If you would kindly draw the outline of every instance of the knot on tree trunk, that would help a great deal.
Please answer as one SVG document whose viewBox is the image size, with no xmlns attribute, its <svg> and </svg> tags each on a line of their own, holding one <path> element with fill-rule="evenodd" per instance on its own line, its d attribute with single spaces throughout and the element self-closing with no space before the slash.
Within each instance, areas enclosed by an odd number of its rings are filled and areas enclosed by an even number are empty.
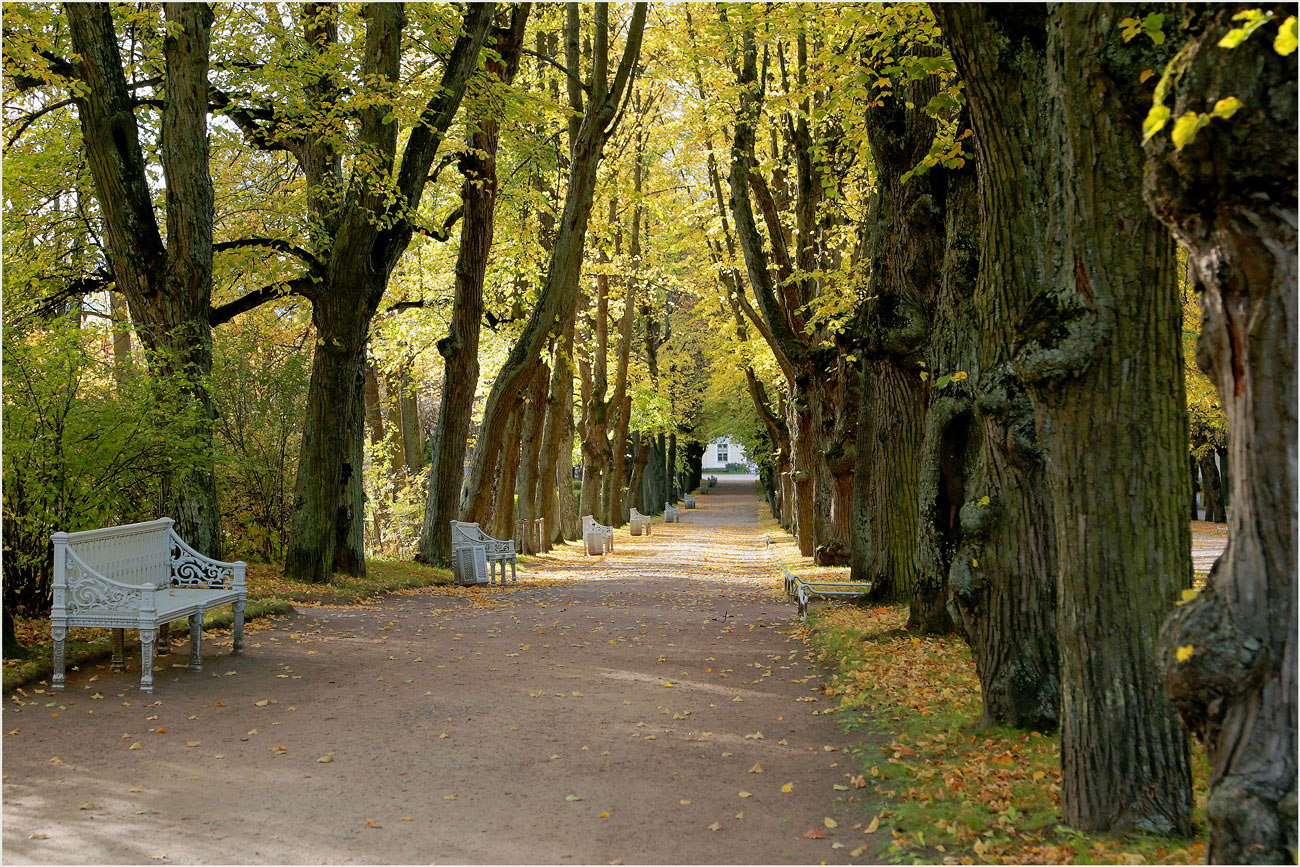
<svg viewBox="0 0 1300 867">
<path fill-rule="evenodd" d="M 1211 586 L 1190 602 L 1178 606 L 1162 627 L 1157 650 L 1166 689 L 1188 728 L 1212 743 L 1216 738 L 1225 713 L 1237 697 L 1256 690 L 1261 679 L 1270 668 L 1269 655 L 1261 640 L 1237 627 L 1228 607 L 1215 598 L 1217 594 Z"/>
</svg>

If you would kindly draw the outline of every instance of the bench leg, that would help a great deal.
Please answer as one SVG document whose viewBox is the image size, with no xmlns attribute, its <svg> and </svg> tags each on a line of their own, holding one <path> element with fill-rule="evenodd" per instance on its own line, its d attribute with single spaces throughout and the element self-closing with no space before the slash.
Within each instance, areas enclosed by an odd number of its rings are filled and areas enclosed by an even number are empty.
<svg viewBox="0 0 1300 867">
<path fill-rule="evenodd" d="M 158 629 L 157 648 L 156 652 L 158 656 L 170 655 L 171 651 L 170 642 L 170 623 L 165 623 L 160 625 Z"/>
<path fill-rule="evenodd" d="M 141 672 L 140 689 L 142 693 L 152 694 L 153 690 L 153 669 L 156 635 L 156 630 L 152 628 L 140 628 L 141 656 Z"/>
<path fill-rule="evenodd" d="M 246 600 L 242 598 L 236 600 L 233 604 L 234 626 L 232 649 L 232 655 L 243 655 L 244 649 L 244 616 Z"/>
<path fill-rule="evenodd" d="M 63 626 L 52 626 L 53 650 L 53 671 L 51 683 L 51 690 L 63 690 L 66 684 L 65 669 L 65 645 L 67 633 L 67 628 Z"/>
<path fill-rule="evenodd" d="M 510 561 L 511 571 L 511 584 L 517 584 L 516 560 L 512 557 Z M 504 563 L 503 566 L 502 573 L 503 583 L 504 585 Z"/>
<path fill-rule="evenodd" d="M 195 615 L 191 615 L 189 619 L 190 631 L 190 658 L 188 670 L 197 672 L 202 670 L 201 661 L 201 641 L 203 614 L 201 612 Z"/>
<path fill-rule="evenodd" d="M 110 667 L 110 671 L 121 672 L 125 671 L 124 650 L 124 629 L 117 628 L 111 630 L 112 652 L 112 657 Z"/>
</svg>

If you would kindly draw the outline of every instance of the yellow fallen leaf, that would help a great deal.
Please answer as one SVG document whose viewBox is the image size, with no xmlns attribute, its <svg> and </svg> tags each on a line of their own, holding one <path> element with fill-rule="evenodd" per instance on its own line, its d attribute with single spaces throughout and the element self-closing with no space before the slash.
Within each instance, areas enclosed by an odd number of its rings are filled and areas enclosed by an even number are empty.
<svg viewBox="0 0 1300 867">
<path fill-rule="evenodd" d="M 839 842 L 834 842 L 831 846 L 832 849 L 839 849 L 844 848 L 844 844 Z"/>
<path fill-rule="evenodd" d="M 200 741 L 187 741 L 187 747 L 196 747 L 200 745 Z"/>
<path fill-rule="evenodd" d="M 793 783 L 788 782 L 781 787 L 781 791 L 784 793 L 788 793 L 792 792 L 793 788 Z"/>
<path fill-rule="evenodd" d="M 682 805 L 689 805 L 693 802 L 687 799 L 681 799 L 683 800 L 679 800 L 679 804 Z"/>
<path fill-rule="evenodd" d="M 255 702 L 255 706 L 262 707 L 266 706 L 270 703 L 267 699 L 263 699 Z"/>
<path fill-rule="evenodd" d="M 143 791 L 143 786 L 139 785 L 128 790 L 128 792 L 133 793 L 138 793 Z"/>
<path fill-rule="evenodd" d="M 1034 772 L 1032 776 L 1034 781 L 1040 781 L 1045 778 L 1046 775 L 1044 771 L 1040 770 Z"/>
<path fill-rule="evenodd" d="M 1177 647 L 1176 654 L 1176 658 L 1179 663 L 1184 662 L 1188 659 L 1193 656 L 1195 651 L 1194 646 L 1190 645 Z"/>
<path fill-rule="evenodd" d="M 750 734 L 746 734 L 743 739 L 765 739 L 761 731 Z"/>
<path fill-rule="evenodd" d="M 813 828 L 803 834 L 803 837 L 810 839 L 824 839 L 826 835 L 820 828 Z"/>
<path fill-rule="evenodd" d="M 607 811 L 602 811 L 597 818 L 606 819 L 610 817 L 610 813 Z"/>
<path fill-rule="evenodd" d="M 440 739 L 446 739 L 450 737 L 447 733 L 443 733 L 439 735 Z"/>
<path fill-rule="evenodd" d="M 91 810 L 95 808 L 93 802 L 88 802 L 79 806 L 78 810 Z"/>
<path fill-rule="evenodd" d="M 839 823 L 834 819 L 829 817 L 825 817 L 823 821 L 825 826 L 830 829 L 834 829 L 839 827 Z"/>
<path fill-rule="evenodd" d="M 742 810 L 736 814 L 735 815 L 735 819 L 739 820 L 743 819 L 744 814 Z"/>
<path fill-rule="evenodd" d="M 127 748 L 130 750 L 136 750 L 141 748 L 141 745 L 137 742 L 138 743 L 133 743 Z"/>
<path fill-rule="evenodd" d="M 764 773 L 764 769 L 762 767 L 760 763 L 756 762 L 754 766 L 749 769 L 748 773 Z"/>
<path fill-rule="evenodd" d="M 875 816 L 864 831 L 863 834 L 874 834 L 879 828 L 879 816 Z"/>
<path fill-rule="evenodd" d="M 860 846 L 849 853 L 851 857 L 862 857 L 860 856 L 866 852 L 866 846 Z"/>
<path fill-rule="evenodd" d="M 122 735 L 122 739 L 131 739 L 132 737 L 129 733 L 125 733 Z"/>
<path fill-rule="evenodd" d="M 60 757 L 56 756 L 50 759 L 50 764 L 57 766 L 64 766 L 64 761 Z"/>
<path fill-rule="evenodd" d="M 747 791 L 741 791 L 738 793 L 740 798 L 747 798 L 751 797 L 751 793 Z"/>
<path fill-rule="evenodd" d="M 225 707 L 224 703 L 218 700 L 214 702 L 214 706 L 219 707 Z"/>
<path fill-rule="evenodd" d="M 366 818 L 365 823 L 368 827 L 375 828 L 382 828 L 382 825 L 377 821 L 371 818 Z"/>
<path fill-rule="evenodd" d="M 1199 591 L 1192 589 L 1183 589 L 1180 600 L 1177 604 L 1181 605 L 1191 601 L 1199 595 Z"/>
<path fill-rule="evenodd" d="M 49 835 L 40 833 L 39 832 L 35 832 L 30 835 L 29 839 L 38 840 L 42 840 L 49 839 Z"/>
<path fill-rule="evenodd" d="M 400 821 L 408 822 L 413 821 L 413 817 L 407 816 L 402 816 L 404 817 L 400 817 Z"/>
<path fill-rule="evenodd" d="M 711 831 L 717 831 L 723 829 L 720 823 L 715 821 L 706 828 Z"/>
<path fill-rule="evenodd" d="M 866 781 L 864 775 L 859 775 L 851 778 L 851 782 L 854 787 L 859 789 L 867 787 Z"/>
<path fill-rule="evenodd" d="M 828 745 L 824 745 L 823 750 L 827 752 L 831 752 L 838 751 L 840 748 Z"/>
<path fill-rule="evenodd" d="M 334 753 L 329 753 L 317 759 L 317 763 L 329 763 L 334 761 Z"/>
<path fill-rule="evenodd" d="M 457 799 L 455 795 L 444 795 L 443 798 L 444 800 L 453 801 Z"/>
</svg>

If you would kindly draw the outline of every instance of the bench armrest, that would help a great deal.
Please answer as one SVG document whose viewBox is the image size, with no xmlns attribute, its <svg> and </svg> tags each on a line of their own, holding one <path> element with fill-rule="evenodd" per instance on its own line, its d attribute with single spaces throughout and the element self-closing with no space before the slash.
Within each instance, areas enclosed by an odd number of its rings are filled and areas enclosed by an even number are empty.
<svg viewBox="0 0 1300 867">
<path fill-rule="evenodd" d="M 488 554 L 506 554 L 511 555 L 516 554 L 514 540 L 501 540 L 492 538 L 485 535 L 480 541 Z"/>
<path fill-rule="evenodd" d="M 155 590 L 153 584 L 130 585 L 107 578 L 86 564 L 71 550 L 65 548 L 61 581 L 59 574 L 55 576 L 54 597 L 51 615 L 53 619 L 65 617 L 69 614 L 97 610 L 119 610 L 154 611 L 153 595 Z"/>
<path fill-rule="evenodd" d="M 174 531 L 169 531 L 169 583 L 173 586 L 214 589 L 244 589 L 246 585 L 245 573 L 246 565 L 243 561 L 229 562 L 216 560 L 200 554 L 191 547 Z"/>
</svg>

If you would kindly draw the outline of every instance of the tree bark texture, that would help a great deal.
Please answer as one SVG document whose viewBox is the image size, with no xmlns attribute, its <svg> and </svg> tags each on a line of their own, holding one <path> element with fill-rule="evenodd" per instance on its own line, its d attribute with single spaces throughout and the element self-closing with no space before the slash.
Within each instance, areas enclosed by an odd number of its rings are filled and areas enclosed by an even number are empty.
<svg viewBox="0 0 1300 867">
<path fill-rule="evenodd" d="M 1058 717 L 1058 656 L 1056 636 L 1055 539 L 1042 452 L 1036 434 L 1033 406 L 1012 364 L 1014 327 L 1036 288 L 1046 283 L 1046 254 L 1057 246 L 1049 230 L 1047 155 L 1050 139 L 1045 91 L 1046 9 L 1034 4 L 995 6 L 935 3 L 932 7 L 966 87 L 973 128 L 981 204 L 980 266 L 972 306 L 978 341 L 978 380 L 973 383 L 979 449 L 964 489 L 965 503 L 958 512 L 963 542 L 949 570 L 951 612 L 971 645 L 983 696 L 986 721 L 1042 730 L 1056 728 Z"/>
<path fill-rule="evenodd" d="M 1172 51 L 1145 38 L 1123 41 L 1119 20 L 1145 14 L 1152 8 L 1121 4 L 1052 4 L 1047 29 L 1047 82 L 1057 129 L 1048 142 L 1055 169 L 1048 177 L 1057 253 L 1043 283 L 1020 310 L 1014 363 L 1035 405 L 1055 523 L 1061 723 L 1061 807 L 1067 825 L 1112 833 L 1136 830 L 1182 835 L 1191 833 L 1191 776 L 1186 733 L 1161 686 L 1154 653 L 1159 626 L 1191 579 L 1190 529 L 1183 517 L 1187 423 L 1181 343 L 1181 305 L 1172 240 L 1140 200 L 1144 157 L 1136 134 L 1149 105 L 1149 89 L 1139 82 L 1143 69 L 1162 68 Z"/>
<path fill-rule="evenodd" d="M 176 531 L 200 552 L 220 557 L 219 513 L 212 453 L 213 405 L 205 387 L 212 367 L 212 340 L 209 316 L 212 284 L 213 193 L 210 176 L 207 126 L 210 37 L 214 14 L 206 3 L 168 3 L 164 10 L 168 25 L 164 44 L 166 87 L 161 123 L 161 161 L 166 184 L 167 242 L 164 246 L 148 184 L 148 173 L 108 3 L 69 3 L 66 7 L 74 51 L 80 56 L 80 85 L 74 96 L 117 289 L 124 294 L 153 376 L 172 380 L 200 407 L 191 434 L 202 445 L 196 458 L 164 477 L 162 511 L 177 520 Z"/>
<path fill-rule="evenodd" d="M 980 428 L 976 423 L 971 383 L 978 380 L 976 332 L 972 304 L 979 266 L 979 199 L 974 161 L 947 173 L 944 204 L 945 238 L 939 289 L 926 350 L 925 363 L 928 371 L 967 372 L 966 378 L 951 380 L 941 389 L 930 383 L 919 469 L 919 510 L 915 586 L 911 601 L 908 629 L 930 634 L 948 633 L 956 627 L 948 610 L 949 574 L 963 542 L 960 513 L 966 502 L 966 486 L 976 458 Z M 958 125 L 965 128 L 970 120 L 966 116 Z"/>
<path fill-rule="evenodd" d="M 436 344 L 444 360 L 443 402 L 435 428 L 427 499 L 415 560 L 425 563 L 449 564 L 451 556 L 450 522 L 460 518 L 460 497 L 474 401 L 479 375 L 478 354 L 481 322 L 484 309 L 483 288 L 494 231 L 498 177 L 496 159 L 500 135 L 499 120 L 486 106 L 468 134 L 469 150 L 461 157 L 463 217 L 456 265 L 452 314 L 448 335 Z M 519 66 L 528 9 L 514 12 L 510 27 L 493 29 L 496 57 L 487 58 L 485 72 L 505 85 L 511 84 Z"/>
<path fill-rule="evenodd" d="M 930 149 L 938 124 L 922 109 L 938 92 L 937 76 L 926 76 L 919 81 L 902 81 L 864 116 L 877 178 L 868 218 L 865 251 L 872 268 L 865 302 L 860 313 L 856 339 L 863 357 L 861 380 L 865 451 L 860 458 L 859 471 L 872 476 L 855 490 L 868 498 L 854 505 L 866 513 L 868 555 L 856 558 L 865 571 L 852 577 L 872 583 L 871 598 L 880 601 L 910 601 L 914 589 L 918 512 L 918 471 L 926 405 L 926 382 L 921 378 L 944 245 L 943 172 L 934 170 L 904 180 L 904 173 L 917 166 Z M 931 377 L 950 372 L 930 370 Z"/>
<path fill-rule="evenodd" d="M 546 409 L 546 399 L 550 377 L 549 367 L 541 362 L 536 369 L 533 382 L 525 389 L 519 464 L 516 488 L 516 519 L 525 521 L 522 543 L 522 553 L 536 553 L 542 543 L 534 527 L 534 519 L 539 516 L 535 508 L 537 492 L 541 479 L 540 460 Z"/>
<path fill-rule="evenodd" d="M 1210 760 L 1207 860 L 1213 863 L 1294 863 L 1297 857 L 1296 573 L 1297 428 L 1294 366 L 1297 350 L 1296 172 L 1297 55 L 1280 56 L 1273 48 L 1274 24 L 1232 50 L 1217 45 L 1232 27 L 1236 6 L 1190 6 L 1190 41 L 1173 61 L 1166 101 L 1174 119 L 1189 111 L 1210 112 L 1218 99 L 1235 96 L 1243 107 L 1227 121 L 1215 118 L 1179 151 L 1165 130 L 1148 141 L 1144 195 L 1149 206 L 1188 250 L 1189 277 L 1201 296 L 1202 319 L 1196 360 L 1215 382 L 1227 418 L 1231 509 L 1226 551 L 1212 570 L 1204 592 L 1175 610 L 1161 631 L 1160 660 L 1166 685 L 1184 722 L 1205 740 Z M 1270 6 L 1277 22 L 1294 13 L 1294 7 Z"/>
</svg>

